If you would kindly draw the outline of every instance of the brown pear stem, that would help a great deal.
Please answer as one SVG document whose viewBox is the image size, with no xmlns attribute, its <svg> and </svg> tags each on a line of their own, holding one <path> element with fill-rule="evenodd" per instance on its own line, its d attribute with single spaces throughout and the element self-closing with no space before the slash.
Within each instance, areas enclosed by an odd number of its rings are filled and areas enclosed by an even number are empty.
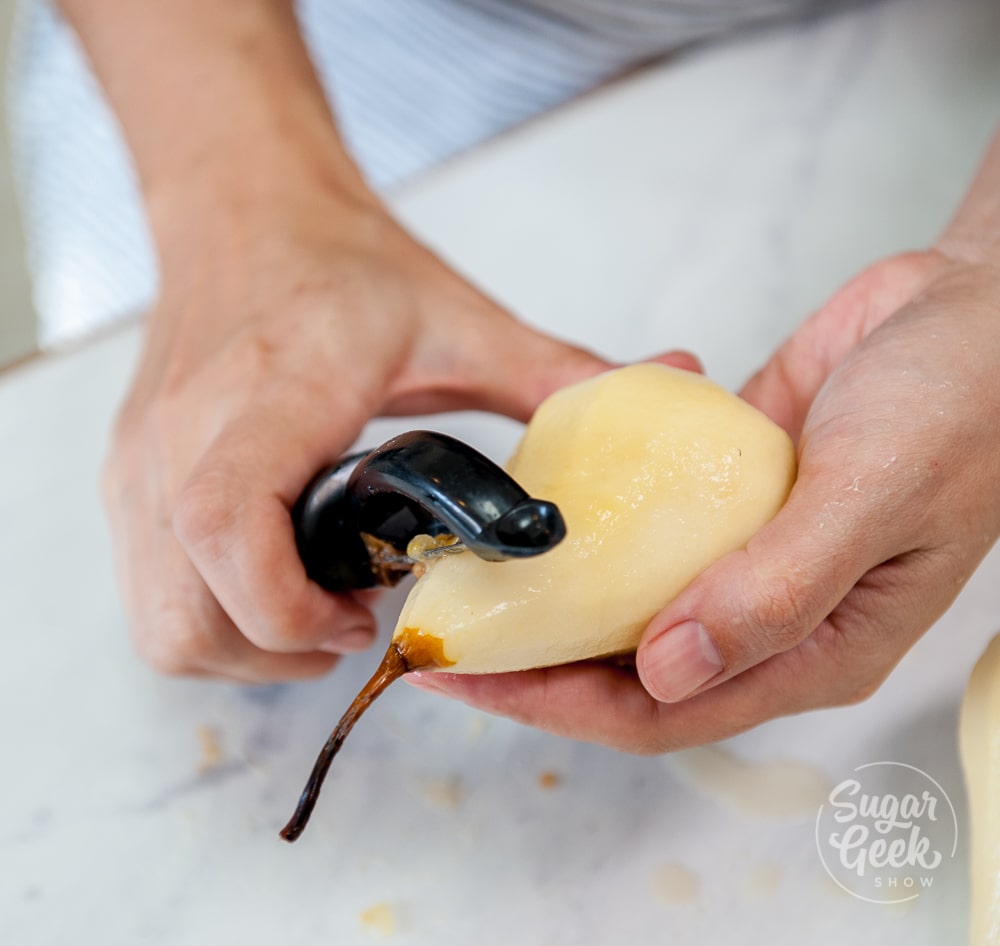
<svg viewBox="0 0 1000 946">
<path fill-rule="evenodd" d="M 393 682 L 411 669 L 394 641 L 389 647 L 376 672 L 359 693 L 337 724 L 319 754 L 292 817 L 280 833 L 281 838 L 293 843 L 303 832 L 311 816 L 324 781 L 331 764 L 354 725 L 377 697 Z"/>
</svg>

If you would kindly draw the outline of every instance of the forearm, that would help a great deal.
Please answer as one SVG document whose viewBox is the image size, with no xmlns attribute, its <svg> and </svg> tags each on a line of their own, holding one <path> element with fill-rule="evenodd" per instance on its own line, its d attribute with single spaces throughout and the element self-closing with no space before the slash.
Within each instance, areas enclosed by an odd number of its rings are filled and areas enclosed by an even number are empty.
<svg viewBox="0 0 1000 946">
<path fill-rule="evenodd" d="M 966 195 L 956 215 L 938 242 L 937 248 L 948 255 L 968 262 L 1000 265 L 1000 130 L 994 138 Z"/>
<path fill-rule="evenodd" d="M 267 195 L 289 178 L 312 179 L 356 202 L 373 200 L 360 174 L 342 146 L 335 124 L 302 40 L 289 0 L 63 0 L 62 9 L 76 30 L 123 127 L 156 231 L 162 214 L 172 217 L 189 213 L 204 217 L 205 208 L 241 207 Z"/>
</svg>

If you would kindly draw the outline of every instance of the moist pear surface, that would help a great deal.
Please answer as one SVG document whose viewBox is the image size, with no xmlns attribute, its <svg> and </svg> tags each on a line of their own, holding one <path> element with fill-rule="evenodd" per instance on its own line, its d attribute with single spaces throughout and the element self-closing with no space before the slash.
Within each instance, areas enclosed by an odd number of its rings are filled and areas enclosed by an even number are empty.
<svg viewBox="0 0 1000 946">
<path fill-rule="evenodd" d="M 971 863 L 970 946 L 984 946 L 1000 942 L 1000 633 L 990 644 L 973 671 L 963 701 L 960 728 L 960 746 L 971 819 Z"/>
<path fill-rule="evenodd" d="M 555 393 L 539 407 L 506 469 L 531 495 L 557 503 L 567 524 L 567 537 L 554 550 L 532 558 L 498 563 L 484 562 L 468 551 L 431 561 L 405 602 L 394 636 L 403 651 L 434 638 L 449 672 L 485 673 L 520 670 L 633 651 L 647 622 L 710 563 L 745 544 L 782 506 L 795 478 L 795 452 L 789 437 L 762 413 L 705 377 L 653 363 L 620 368 Z"/>
</svg>

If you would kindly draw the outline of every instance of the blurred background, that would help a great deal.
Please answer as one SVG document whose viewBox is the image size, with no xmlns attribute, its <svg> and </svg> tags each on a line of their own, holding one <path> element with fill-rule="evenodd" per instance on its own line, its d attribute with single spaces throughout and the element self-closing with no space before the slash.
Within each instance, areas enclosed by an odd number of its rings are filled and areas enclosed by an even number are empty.
<svg viewBox="0 0 1000 946">
<path fill-rule="evenodd" d="M 8 134 L 6 86 L 9 42 L 15 4 L 15 0 L 0 0 L 0 90 L 3 106 L 2 120 L 0 124 L 0 368 L 29 354 L 35 349 L 36 339 L 35 319 L 31 304 L 19 215 L 13 188 Z"/>
</svg>

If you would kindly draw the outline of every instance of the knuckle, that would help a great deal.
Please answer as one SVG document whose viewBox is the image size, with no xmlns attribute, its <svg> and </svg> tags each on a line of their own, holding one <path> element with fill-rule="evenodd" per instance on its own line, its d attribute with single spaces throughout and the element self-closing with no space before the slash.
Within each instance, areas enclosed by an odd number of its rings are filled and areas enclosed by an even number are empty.
<svg viewBox="0 0 1000 946">
<path fill-rule="evenodd" d="M 100 468 L 100 494 L 105 509 L 111 509 L 116 503 L 121 492 L 120 469 L 120 464 L 116 449 L 112 447 L 105 455 Z"/>
<path fill-rule="evenodd" d="M 152 669 L 161 675 L 169 677 L 182 677 L 190 675 L 196 671 L 195 665 L 188 663 L 181 655 L 159 646 L 139 645 L 137 651 L 141 659 Z"/>
<path fill-rule="evenodd" d="M 885 678 L 885 675 L 875 675 L 864 679 L 851 681 L 842 695 L 839 704 L 844 706 L 855 705 L 865 702 L 873 696 L 881 686 Z"/>
<path fill-rule="evenodd" d="M 811 689 L 812 697 L 809 708 L 829 708 L 856 705 L 867 701 L 877 692 L 891 671 L 893 664 L 886 665 L 884 660 L 876 655 L 866 653 L 860 648 L 847 646 L 843 640 L 838 640 L 839 647 L 832 651 L 827 643 L 826 647 L 821 640 L 820 647 L 825 654 L 822 683 Z"/>
<path fill-rule="evenodd" d="M 211 649 L 209 637 L 205 632 L 178 616 L 172 616 L 161 620 L 155 627 L 146 627 L 134 637 L 135 648 L 140 658 L 154 670 L 166 676 L 178 677 L 191 675 L 206 668 Z"/>
<path fill-rule="evenodd" d="M 630 754 L 645 757 L 659 756 L 673 751 L 677 751 L 684 747 L 677 740 L 666 735 L 667 734 L 653 733 L 644 733 L 638 738 L 626 743 L 622 748 Z"/>
<path fill-rule="evenodd" d="M 647 757 L 656 756 L 686 748 L 683 739 L 679 738 L 677 728 L 669 724 L 669 717 L 665 718 L 664 705 L 656 701 L 650 700 L 645 703 L 645 715 L 640 724 L 619 747 L 630 754 Z"/>
<path fill-rule="evenodd" d="M 106 508 L 110 509 L 123 500 L 133 487 L 138 478 L 136 472 L 140 467 L 139 451 L 136 437 L 127 426 L 120 415 L 112 431 L 107 448 L 102 459 L 100 470 L 100 487 L 102 500 Z"/>
<path fill-rule="evenodd" d="M 831 630 L 820 640 L 821 646 L 827 657 L 828 672 L 825 677 L 831 693 L 824 706 L 847 706 L 860 704 L 871 698 L 880 688 L 892 671 L 902 654 L 893 645 L 893 641 L 880 638 L 877 626 L 865 624 L 861 635 L 842 630 Z"/>
<path fill-rule="evenodd" d="M 190 411 L 185 410 L 183 389 L 178 385 L 159 392 L 143 409 L 141 430 L 132 432 L 128 426 L 123 427 L 121 434 L 123 441 L 141 440 L 145 452 L 153 452 L 158 456 L 168 456 L 172 446 L 177 442 L 180 432 L 185 430 L 190 423 L 185 424 L 185 414 L 190 415 Z"/>
<path fill-rule="evenodd" d="M 101 495 L 106 507 L 110 508 L 136 495 L 156 496 L 169 503 L 176 494 L 186 472 L 186 433 L 191 427 L 191 411 L 186 409 L 176 396 L 166 393 L 140 406 L 126 406 L 119 414 L 114 424 L 101 467 Z"/>
<path fill-rule="evenodd" d="M 749 599 L 752 603 L 746 619 L 752 630 L 770 650 L 784 651 L 798 643 L 812 628 L 815 603 L 813 594 L 808 587 L 788 573 L 769 577 L 757 585 Z"/>
<path fill-rule="evenodd" d="M 263 578 L 254 584 L 258 593 L 253 614 L 239 622 L 241 633 L 260 650 L 277 654 L 302 654 L 320 649 L 327 649 L 336 646 L 338 627 L 341 633 L 353 631 L 353 625 L 346 622 L 346 618 L 335 609 L 331 612 L 329 608 L 317 605 L 315 601 L 282 583 L 270 584 Z M 265 575 L 268 571 L 262 568 L 260 575 Z"/>
<path fill-rule="evenodd" d="M 226 534 L 232 525 L 239 502 L 231 477 L 222 471 L 215 470 L 194 474 L 181 488 L 174 502 L 171 518 L 174 533 L 183 546 L 188 550 L 196 549 L 213 558 L 220 556 L 224 551 Z"/>
<path fill-rule="evenodd" d="M 256 324 L 253 328 L 233 336 L 227 356 L 229 362 L 228 370 L 243 379 L 243 383 L 255 383 L 272 376 L 276 365 L 282 358 L 284 346 L 278 337 L 273 337 L 266 324 Z M 283 322 L 292 318 L 293 307 L 284 317 Z M 299 326 L 291 326 L 290 330 L 293 330 Z"/>
<path fill-rule="evenodd" d="M 304 627 L 294 621 L 294 616 L 286 612 L 279 617 L 256 621 L 253 625 L 243 626 L 243 632 L 254 645 L 264 651 L 277 654 L 292 654 L 313 650 L 317 643 Z"/>
</svg>

